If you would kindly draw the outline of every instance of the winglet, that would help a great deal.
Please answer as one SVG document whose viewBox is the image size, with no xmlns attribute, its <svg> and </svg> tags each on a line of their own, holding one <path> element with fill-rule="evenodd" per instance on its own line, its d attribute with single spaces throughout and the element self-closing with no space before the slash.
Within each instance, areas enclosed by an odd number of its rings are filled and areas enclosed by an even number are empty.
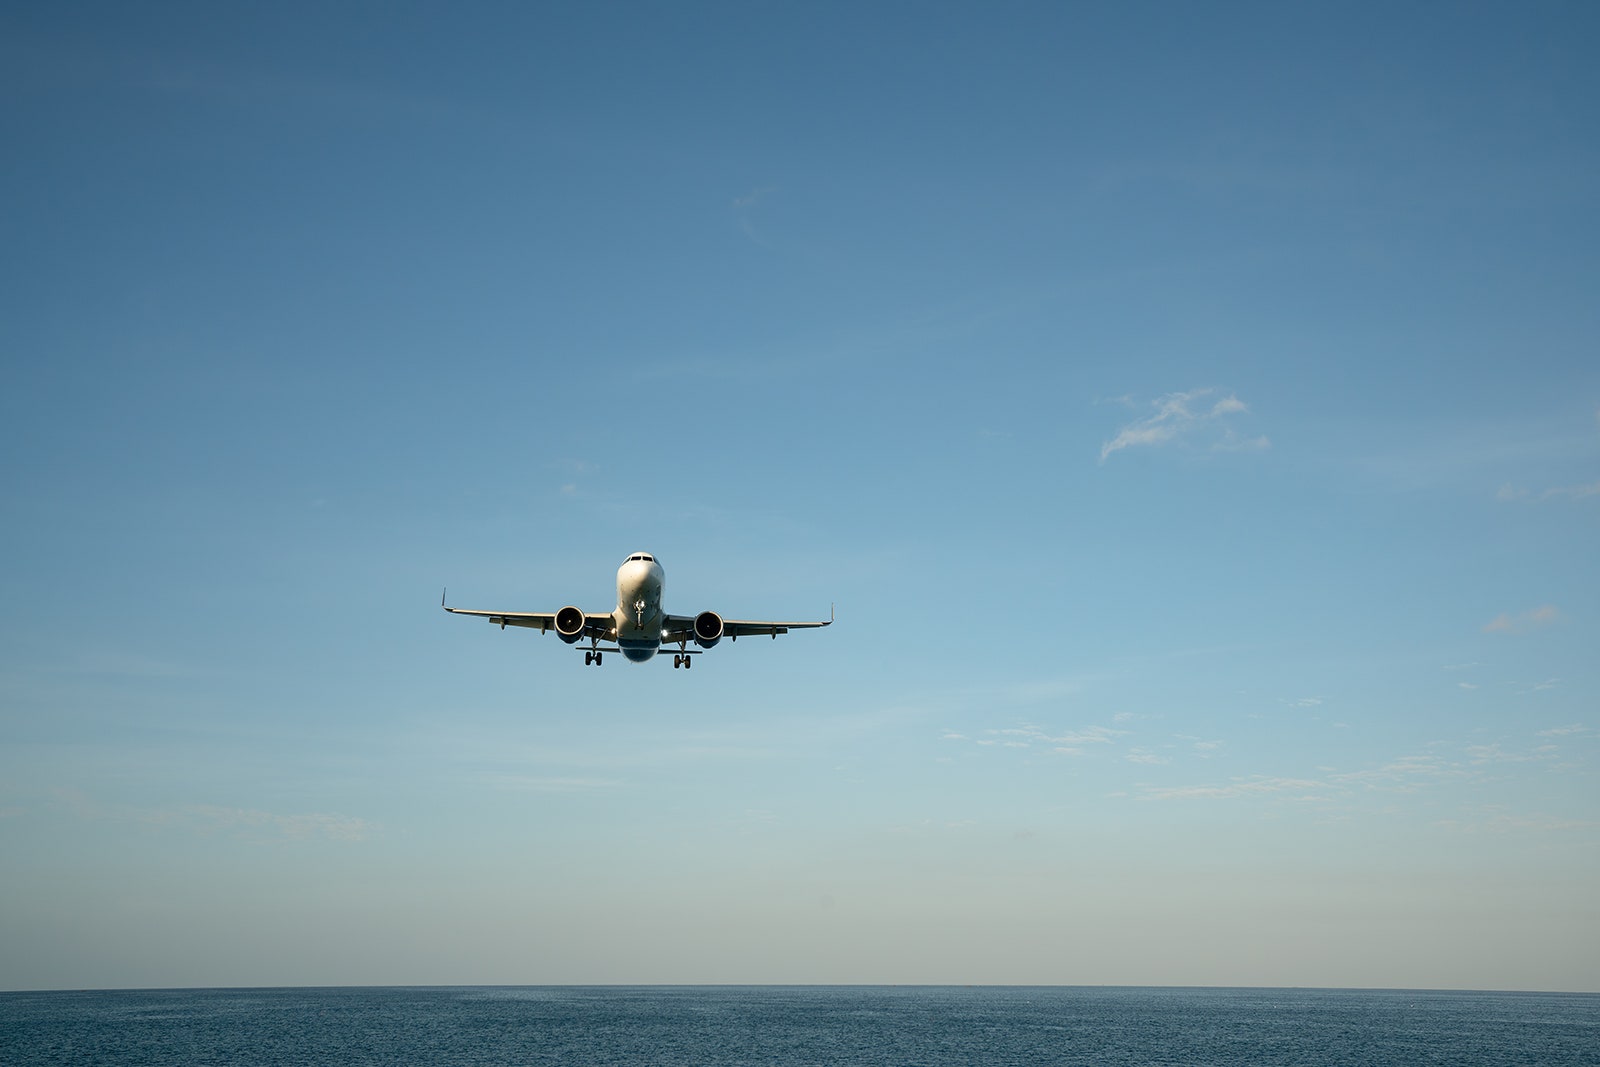
<svg viewBox="0 0 1600 1067">
<path fill-rule="evenodd" d="M 446 606 L 446 601 L 447 587 L 442 587 L 441 600 L 441 608 L 449 609 Z"/>
</svg>

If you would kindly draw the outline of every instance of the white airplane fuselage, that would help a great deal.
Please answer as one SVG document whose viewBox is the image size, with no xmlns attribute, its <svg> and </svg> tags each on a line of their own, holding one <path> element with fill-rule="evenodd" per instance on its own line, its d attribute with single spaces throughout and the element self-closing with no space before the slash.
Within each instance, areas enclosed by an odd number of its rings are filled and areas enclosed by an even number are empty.
<svg viewBox="0 0 1600 1067">
<path fill-rule="evenodd" d="M 661 646 L 663 630 L 662 603 L 664 572 L 660 564 L 651 559 L 631 558 L 623 563 L 617 573 L 617 605 L 614 611 L 616 642 L 625 657 L 633 662 L 646 662 L 654 656 Z"/>
</svg>

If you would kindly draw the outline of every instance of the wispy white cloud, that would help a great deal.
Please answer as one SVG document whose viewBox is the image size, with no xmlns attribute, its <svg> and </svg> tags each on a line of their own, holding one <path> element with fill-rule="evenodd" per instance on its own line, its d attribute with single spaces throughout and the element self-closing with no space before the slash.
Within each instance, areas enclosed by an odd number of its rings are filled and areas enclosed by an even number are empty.
<svg viewBox="0 0 1600 1067">
<path fill-rule="evenodd" d="M 1466 754 L 1470 763 L 1476 766 L 1493 763 L 1516 763 L 1529 762 L 1547 757 L 1538 753 L 1516 752 L 1506 750 L 1499 741 L 1486 744 L 1468 746 Z"/>
<path fill-rule="evenodd" d="M 1482 626 L 1482 633 L 1520 633 L 1562 620 L 1564 616 L 1560 609 L 1553 605 L 1547 604 L 1537 608 L 1521 612 L 1515 615 L 1504 612 Z"/>
<path fill-rule="evenodd" d="M 1171 787 L 1144 787 L 1143 796 L 1159 800 L 1218 800 L 1281 795 L 1295 802 L 1330 802 L 1351 797 L 1359 791 L 1374 791 L 1386 793 L 1414 793 L 1428 785 L 1469 776 L 1472 772 L 1460 765 L 1434 756 L 1420 755 L 1400 757 L 1380 766 L 1347 772 L 1337 772 L 1329 768 L 1319 768 L 1324 775 L 1314 778 L 1262 774 L 1231 777 L 1225 782 Z"/>
<path fill-rule="evenodd" d="M 1540 489 L 1535 489 L 1509 481 L 1502 483 L 1495 497 L 1502 502 L 1523 502 L 1536 503 L 1555 500 L 1580 500 L 1600 498 L 1600 479 L 1590 481 L 1550 486 Z M 1523 459 L 1544 458 L 1591 463 L 1594 455 L 1595 438 L 1587 434 L 1581 439 L 1567 437 L 1553 442 L 1542 457 L 1530 456 Z M 1600 423 L 1600 411 L 1596 412 L 1596 421 Z"/>
<path fill-rule="evenodd" d="M 1132 447 L 1155 447 L 1182 440 L 1204 439 L 1213 451 L 1242 451 L 1261 450 L 1270 447 L 1270 441 L 1264 436 L 1251 437 L 1240 434 L 1229 420 L 1249 412 L 1248 406 L 1235 395 L 1231 394 L 1212 400 L 1216 390 L 1210 387 L 1166 394 L 1151 403 L 1156 412 L 1121 428 L 1116 436 L 1102 445 L 1099 462 L 1103 463 L 1114 453 Z"/>
<path fill-rule="evenodd" d="M 1052 745 L 1063 745 L 1103 744 L 1109 743 L 1116 737 L 1123 735 L 1126 731 L 1100 726 L 1092 726 L 1085 729 L 1055 736 L 1047 736 L 1043 739 Z"/>
<path fill-rule="evenodd" d="M 1211 447 L 1213 451 L 1224 452 L 1238 452 L 1261 451 L 1270 448 L 1270 440 L 1264 435 L 1249 437 L 1239 434 L 1231 428 L 1226 428 L 1221 439 L 1214 442 Z"/>
<path fill-rule="evenodd" d="M 1548 729 L 1539 732 L 1540 737 L 1553 737 L 1577 735 L 1591 733 L 1591 728 L 1584 724 L 1574 723 L 1565 726 Z"/>
<path fill-rule="evenodd" d="M 1174 735 L 1177 739 L 1188 743 L 1195 754 L 1203 758 L 1209 758 L 1216 754 L 1223 746 L 1224 742 L 1220 740 L 1212 740 L 1190 735 Z"/>
<path fill-rule="evenodd" d="M 1329 775 L 1329 781 L 1341 785 L 1357 785 L 1380 791 L 1408 793 L 1415 792 L 1425 784 L 1451 778 L 1459 778 L 1466 773 L 1458 764 L 1433 755 L 1413 755 L 1399 757 L 1379 767 Z"/>
<path fill-rule="evenodd" d="M 941 740 L 964 742 L 987 748 L 1006 748 L 1022 750 L 1046 750 L 1064 755 L 1081 755 L 1087 746 L 1108 745 L 1129 731 L 1098 725 L 1058 732 L 1045 729 L 1031 723 L 1023 723 L 1013 727 L 986 729 L 981 736 L 972 737 L 954 730 L 945 730 L 940 736 Z"/>
<path fill-rule="evenodd" d="M 1093 726 L 1061 733 L 1053 733 L 1031 724 L 1024 724 L 1017 727 L 984 731 L 989 736 L 976 742 L 982 745 L 1019 748 L 1046 747 L 1067 754 L 1078 754 L 1085 745 L 1107 744 L 1127 732 L 1104 726 Z"/>
</svg>

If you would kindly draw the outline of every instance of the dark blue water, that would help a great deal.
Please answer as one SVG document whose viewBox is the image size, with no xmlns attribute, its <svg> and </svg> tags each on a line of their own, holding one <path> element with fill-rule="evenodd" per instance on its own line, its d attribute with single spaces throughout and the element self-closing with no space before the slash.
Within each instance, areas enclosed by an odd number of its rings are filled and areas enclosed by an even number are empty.
<svg viewBox="0 0 1600 1067">
<path fill-rule="evenodd" d="M 1461 1067 L 1600 1065 L 1600 995 L 1448 992 L 1106 988 L 763 987 L 520 987 L 512 988 L 307 989 L 0 993 L 0 1065 L 279 1065 L 513 1065 L 555 1063 L 582 1065 L 1044 1065 L 1457 1065 Z"/>
</svg>

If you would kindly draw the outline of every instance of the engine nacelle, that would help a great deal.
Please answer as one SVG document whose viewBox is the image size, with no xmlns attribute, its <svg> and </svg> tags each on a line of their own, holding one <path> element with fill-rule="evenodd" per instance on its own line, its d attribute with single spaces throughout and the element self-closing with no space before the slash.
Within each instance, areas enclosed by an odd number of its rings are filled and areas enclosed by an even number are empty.
<svg viewBox="0 0 1600 1067">
<path fill-rule="evenodd" d="M 555 629 L 561 640 L 569 644 L 575 643 L 581 639 L 584 633 L 586 622 L 586 614 L 576 607 L 568 605 L 562 608 L 555 614 Z"/>
<path fill-rule="evenodd" d="M 693 623 L 693 639 L 699 647 L 708 649 L 716 645 L 723 637 L 724 625 L 721 616 L 711 611 L 704 611 L 696 616 Z"/>
</svg>

